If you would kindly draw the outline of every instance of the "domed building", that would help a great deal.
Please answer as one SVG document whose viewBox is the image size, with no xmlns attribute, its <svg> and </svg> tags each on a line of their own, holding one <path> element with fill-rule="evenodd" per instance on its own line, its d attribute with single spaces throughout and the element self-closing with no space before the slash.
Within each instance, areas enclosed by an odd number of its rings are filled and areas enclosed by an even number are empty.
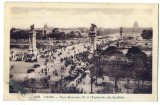
<svg viewBox="0 0 160 105">
<path fill-rule="evenodd" d="M 138 23 L 139 22 L 135 21 L 133 27 L 135 29 L 139 28 L 138 27 Z"/>
</svg>

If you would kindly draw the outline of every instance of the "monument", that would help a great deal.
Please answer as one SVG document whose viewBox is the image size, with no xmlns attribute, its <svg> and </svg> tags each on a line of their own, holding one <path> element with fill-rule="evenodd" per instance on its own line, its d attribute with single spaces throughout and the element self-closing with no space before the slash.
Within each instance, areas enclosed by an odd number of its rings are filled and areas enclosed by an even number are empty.
<svg viewBox="0 0 160 105">
<path fill-rule="evenodd" d="M 37 57 L 38 53 L 36 45 L 36 32 L 34 30 L 34 24 L 30 26 L 31 30 L 30 28 L 29 35 L 29 47 L 26 59 L 24 60 L 27 61 L 32 61 L 30 62 L 34 61 L 37 61 Z"/>
<path fill-rule="evenodd" d="M 124 28 L 120 27 L 120 38 L 122 38 L 122 35 L 123 29 Z"/>
<path fill-rule="evenodd" d="M 136 20 L 133 25 L 133 28 L 136 29 L 138 28 L 138 22 Z"/>
<path fill-rule="evenodd" d="M 36 32 L 34 30 L 34 24 L 30 26 L 31 30 L 30 28 L 29 37 L 29 47 L 28 52 L 29 54 L 33 54 L 37 53 L 36 40 Z"/>
<path fill-rule="evenodd" d="M 95 53 L 96 49 L 96 42 L 97 30 L 97 26 L 95 24 L 91 24 L 91 26 L 89 32 L 90 43 L 91 49 L 91 53 Z"/>
<path fill-rule="evenodd" d="M 91 92 L 89 93 L 93 94 L 93 85 L 92 87 L 93 83 L 93 79 L 92 70 L 94 67 L 93 66 L 96 60 L 97 59 L 95 59 L 97 55 L 96 48 L 97 50 L 96 46 L 97 48 L 96 42 L 97 30 L 97 26 L 95 24 L 91 23 L 91 28 L 90 26 L 89 35 L 88 33 L 90 40 L 90 48 L 91 46 L 90 55 L 89 56 L 94 59 L 93 60 L 92 64 L 90 64 L 90 76 L 91 80 L 90 78 L 91 88 Z"/>
<path fill-rule="evenodd" d="M 44 24 L 43 32 L 43 36 L 45 36 L 46 38 L 47 34 L 47 24 L 48 23 Z"/>
</svg>

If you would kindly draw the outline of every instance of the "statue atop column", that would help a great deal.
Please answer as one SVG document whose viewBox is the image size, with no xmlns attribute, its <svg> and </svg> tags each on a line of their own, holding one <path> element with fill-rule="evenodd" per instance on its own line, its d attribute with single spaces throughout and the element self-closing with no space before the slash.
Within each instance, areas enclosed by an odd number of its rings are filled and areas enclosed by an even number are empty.
<svg viewBox="0 0 160 105">
<path fill-rule="evenodd" d="M 90 44 L 92 51 L 90 52 L 94 53 L 95 50 L 96 52 L 96 42 L 97 30 L 97 26 L 95 24 L 91 23 L 91 26 L 89 30 L 89 35 L 88 33 L 90 40 Z"/>
<path fill-rule="evenodd" d="M 97 28 L 96 30 L 97 26 L 95 24 L 91 23 L 91 26 L 89 30 L 89 37 L 96 37 L 97 33 Z"/>
<path fill-rule="evenodd" d="M 95 29 L 97 26 L 95 24 L 91 23 L 90 31 L 97 31 Z"/>
<path fill-rule="evenodd" d="M 33 31 L 34 29 L 34 24 L 32 25 L 30 25 L 30 31 Z"/>
<path fill-rule="evenodd" d="M 28 49 L 29 53 L 34 54 L 32 53 L 37 53 L 36 42 L 36 32 L 34 31 L 35 27 L 34 29 L 34 24 L 32 25 L 30 25 L 29 40 L 29 51 Z"/>
</svg>

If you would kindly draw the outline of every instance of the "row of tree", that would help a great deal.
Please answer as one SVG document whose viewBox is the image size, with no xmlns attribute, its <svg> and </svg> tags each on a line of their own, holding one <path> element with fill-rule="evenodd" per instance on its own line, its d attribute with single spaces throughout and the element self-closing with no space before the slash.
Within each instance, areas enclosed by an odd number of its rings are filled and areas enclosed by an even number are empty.
<svg viewBox="0 0 160 105">
<path fill-rule="evenodd" d="M 25 30 L 21 30 L 13 28 L 10 30 L 10 39 L 16 39 L 14 40 L 23 39 L 28 39 L 29 37 L 29 31 Z"/>
<path fill-rule="evenodd" d="M 46 33 L 46 30 L 44 33 L 46 34 L 43 34 L 43 31 L 41 30 L 36 30 L 37 37 L 35 38 L 45 40 L 51 38 L 58 40 L 66 40 L 76 38 L 81 38 L 82 36 L 80 32 L 78 31 L 74 31 L 76 32 L 72 31 L 68 32 L 70 33 L 66 33 L 62 31 L 63 32 L 57 31 L 59 30 L 58 28 L 54 28 L 51 33 Z M 12 28 L 10 31 L 10 38 L 13 39 L 17 40 L 22 39 L 28 39 L 29 37 L 29 30 L 23 30 Z"/>
<path fill-rule="evenodd" d="M 45 37 L 52 38 L 59 40 L 63 40 L 77 38 L 82 38 L 82 36 L 80 32 L 78 31 L 74 31 L 76 32 L 72 31 L 68 32 L 70 33 L 66 33 L 62 31 L 61 33 L 61 30 L 60 32 L 58 28 L 55 28 L 51 31 L 53 32 L 49 34 Z"/>
<path fill-rule="evenodd" d="M 76 38 L 80 38 L 82 37 L 81 32 L 82 31 L 71 31 L 68 33 L 62 32 L 64 31 L 59 31 L 59 28 L 54 28 L 51 33 L 46 33 L 46 31 L 44 32 L 45 34 L 43 35 L 43 31 L 41 30 L 36 30 L 37 34 L 37 39 L 44 39 L 44 40 L 49 38 L 53 38 L 58 40 L 62 40 Z M 13 39 L 17 39 L 15 40 L 22 39 L 28 39 L 29 37 L 29 30 L 23 30 L 12 28 L 10 31 L 10 38 Z M 119 29 L 104 29 L 98 28 L 97 35 L 104 35 L 111 34 L 119 32 Z M 152 29 L 147 29 L 149 30 L 144 29 L 143 32 L 142 29 L 140 29 L 138 30 L 142 32 L 141 35 L 141 37 L 144 39 L 152 39 L 153 35 Z M 133 29 L 129 29 L 123 28 L 123 30 L 124 32 L 133 31 Z"/>
<path fill-rule="evenodd" d="M 97 67 L 93 67 L 96 68 L 96 75 L 100 77 L 102 77 L 102 75 L 107 75 L 111 77 L 114 77 L 115 83 L 115 90 L 119 89 L 118 88 L 117 83 L 120 79 L 124 78 L 129 79 L 133 79 L 137 81 L 137 88 L 136 88 L 138 92 L 142 92 L 144 88 L 144 82 L 147 81 L 152 81 L 152 57 L 148 57 L 139 47 L 135 47 L 129 48 L 127 54 L 123 56 L 119 50 L 118 52 L 118 48 L 114 47 L 109 47 L 105 50 L 107 51 L 103 51 L 101 56 L 99 59 L 98 63 L 96 63 Z M 110 58 L 112 57 L 115 57 L 115 59 Z M 141 82 L 141 86 L 140 84 Z"/>
</svg>

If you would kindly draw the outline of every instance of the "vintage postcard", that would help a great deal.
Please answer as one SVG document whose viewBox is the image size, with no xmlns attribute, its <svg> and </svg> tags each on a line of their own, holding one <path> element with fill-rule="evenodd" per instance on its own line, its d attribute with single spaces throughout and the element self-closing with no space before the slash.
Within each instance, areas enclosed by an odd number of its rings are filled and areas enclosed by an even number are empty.
<svg viewBox="0 0 160 105">
<path fill-rule="evenodd" d="M 118 4 L 96 3 L 5 3 L 5 15 L 4 54 L 4 91 L 3 95 L 5 101 L 15 100 L 24 101 L 38 100 L 53 101 L 157 101 L 157 83 L 158 71 L 157 67 L 158 59 L 158 4 Z"/>
</svg>

